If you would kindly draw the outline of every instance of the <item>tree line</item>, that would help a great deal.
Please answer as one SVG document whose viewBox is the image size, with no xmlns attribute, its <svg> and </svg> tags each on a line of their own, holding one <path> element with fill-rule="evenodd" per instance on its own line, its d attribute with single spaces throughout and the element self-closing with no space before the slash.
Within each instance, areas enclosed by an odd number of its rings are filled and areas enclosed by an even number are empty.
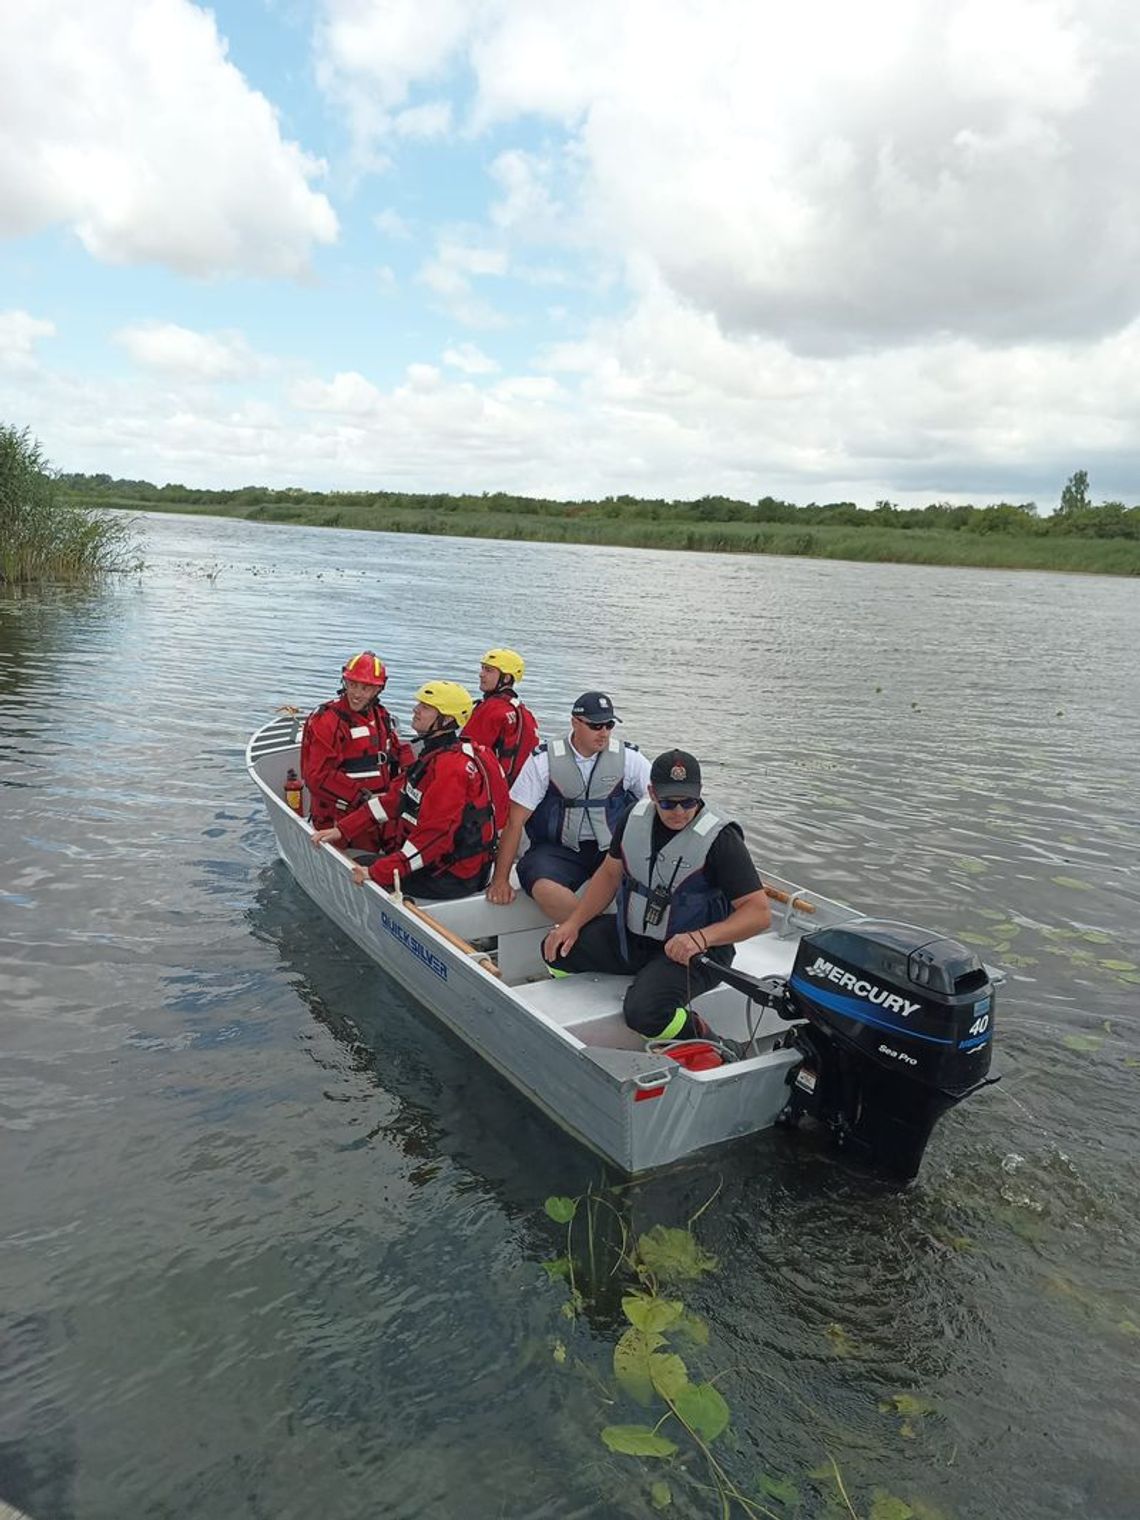
<svg viewBox="0 0 1140 1520">
<path fill-rule="evenodd" d="M 159 486 L 145 480 L 115 479 L 107 474 L 60 473 L 57 485 L 68 495 L 94 504 L 105 502 L 197 507 L 351 507 L 375 510 L 379 514 L 404 510 L 462 513 L 510 514 L 540 517 L 689 523 L 730 522 L 918 530 L 1018 536 L 1140 539 L 1140 508 L 1117 501 L 1092 502 L 1087 473 L 1079 469 L 1065 483 L 1057 511 L 1040 516 L 1036 502 L 997 502 L 981 506 L 935 502 L 921 508 L 903 508 L 885 499 L 866 509 L 851 501 L 799 504 L 765 495 L 753 503 L 712 494 L 693 500 L 650 499 L 621 495 L 585 500 L 555 500 L 495 492 L 465 494 L 386 491 L 329 491 L 251 486 L 232 489 L 199 489 L 172 482 Z"/>
</svg>

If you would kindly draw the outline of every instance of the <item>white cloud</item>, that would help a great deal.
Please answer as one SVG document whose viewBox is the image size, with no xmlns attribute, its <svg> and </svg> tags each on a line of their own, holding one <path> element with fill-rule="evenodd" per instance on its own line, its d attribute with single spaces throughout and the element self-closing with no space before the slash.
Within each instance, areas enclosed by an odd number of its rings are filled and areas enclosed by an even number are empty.
<svg viewBox="0 0 1140 1520">
<path fill-rule="evenodd" d="M 508 272 L 507 254 L 500 249 L 463 243 L 446 237 L 441 240 L 434 257 L 424 262 L 417 274 L 417 280 L 434 293 L 442 308 L 464 325 L 475 328 L 491 328 L 504 325 L 506 319 L 493 305 L 476 292 L 472 283 L 475 278 L 502 277 Z"/>
<path fill-rule="evenodd" d="M 406 219 L 392 208 L 386 208 L 373 217 L 373 225 L 383 236 L 393 240 L 404 241 L 411 237 L 411 229 Z"/>
<path fill-rule="evenodd" d="M 1140 305 L 1140 191 L 1131 146 L 1140 134 L 1140 95 L 1132 77 L 1140 39 L 1140 12 L 1111 0 L 873 0 L 803 0 L 795 7 L 760 6 L 753 0 L 626 0 L 577 0 L 571 26 L 555 0 L 486 0 L 458 8 L 323 0 L 328 17 L 368 15 L 385 40 L 370 47 L 329 49 L 329 74 L 363 93 L 370 87 L 402 100 L 452 71 L 470 69 L 476 86 L 467 130 L 507 132 L 544 118 L 564 134 L 554 193 L 549 155 L 509 146 L 491 167 L 503 193 L 492 214 L 501 228 L 562 242 L 577 240 L 648 265 L 684 299 L 715 315 L 726 330 L 783 336 L 801 351 L 825 353 L 957 334 L 991 344 L 1100 335 L 1129 322 Z M 431 31 L 421 64 L 414 45 L 421 26 Z"/>
<path fill-rule="evenodd" d="M 445 350 L 442 357 L 445 364 L 469 374 L 489 374 L 497 372 L 501 366 L 471 342 L 464 342 L 450 347 Z"/>
<path fill-rule="evenodd" d="M 158 263 L 198 278 L 231 272 L 295 277 L 306 272 L 313 246 L 335 240 L 338 222 L 327 198 L 310 187 L 323 165 L 282 137 L 275 111 L 228 60 L 212 14 L 187 0 L 40 0 L 18 44 L 0 47 L 0 235 L 25 235 L 53 225 L 68 225 L 94 257 L 112 264 Z"/>
<path fill-rule="evenodd" d="M 12 369 L 27 369 L 35 365 L 35 346 L 41 338 L 56 336 L 55 323 L 37 318 L 22 310 L 10 309 L 0 312 L 0 366 Z"/>
<path fill-rule="evenodd" d="M 141 368 L 187 380 L 213 381 L 247 379 L 262 369 L 262 363 L 241 334 L 234 332 L 202 333 L 174 324 L 153 322 L 128 326 L 117 331 L 112 337 Z"/>
<path fill-rule="evenodd" d="M 301 412 L 330 412 L 348 416 L 362 417 L 379 413 L 383 405 L 383 393 L 356 371 L 336 374 L 331 382 L 326 382 L 313 378 L 295 382 L 289 391 L 289 401 Z"/>
<path fill-rule="evenodd" d="M 306 377 L 235 408 L 213 389 L 190 383 L 79 381 L 41 372 L 32 388 L 23 376 L 0 377 L 0 414 L 28 424 L 60 467 L 216 485 L 259 481 L 331 489 L 393 484 L 420 490 L 504 489 L 562 498 L 625 493 L 673 498 L 722 493 L 748 500 L 769 492 L 794 499 L 923 502 L 938 499 L 1055 501 L 1062 482 L 1076 467 L 1090 470 L 1095 495 L 1136 500 L 1135 442 L 1140 426 L 1140 323 L 1092 344 L 1034 343 L 991 349 L 961 337 L 873 353 L 799 356 L 777 338 L 725 334 L 712 317 L 678 301 L 662 283 L 620 321 L 598 324 L 587 339 L 550 348 L 542 363 L 486 379 L 451 362 L 411 364 L 394 383 L 354 371 Z"/>
<path fill-rule="evenodd" d="M 446 135 L 451 126 L 451 104 L 446 101 L 433 101 L 404 109 L 395 115 L 392 122 L 392 129 L 399 138 L 424 139 Z"/>
</svg>

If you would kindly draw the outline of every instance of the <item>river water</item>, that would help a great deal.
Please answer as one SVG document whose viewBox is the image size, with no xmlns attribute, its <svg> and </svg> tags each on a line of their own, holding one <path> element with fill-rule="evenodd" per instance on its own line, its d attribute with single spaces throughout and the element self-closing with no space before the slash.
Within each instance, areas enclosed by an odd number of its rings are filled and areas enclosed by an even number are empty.
<svg viewBox="0 0 1140 1520">
<path fill-rule="evenodd" d="M 707 789 L 744 818 L 757 861 L 840 899 L 963 937 L 1004 968 L 995 1063 L 1005 1080 L 941 1122 L 917 1184 L 899 1193 L 842 1166 L 810 1137 L 770 1132 L 733 1151 L 610 1196 L 627 1229 L 683 1225 L 715 1194 L 693 1229 L 719 1266 L 684 1292 L 710 1338 L 692 1357 L 729 1400 L 733 1424 L 717 1445 L 734 1481 L 778 1515 L 1126 1520 L 1140 1512 L 1137 1442 L 1140 1285 L 1137 788 L 1140 777 L 1140 597 L 1125 580 L 360 534 L 153 515 L 139 521 L 148 570 L 96 594 L 0 594 L 0 1499 L 42 1519 L 650 1516 L 669 1494 L 673 1515 L 719 1514 L 700 1458 L 660 1467 L 606 1450 L 599 1429 L 645 1416 L 615 1397 L 611 1366 L 623 1279 L 601 1276 L 577 1318 L 540 1264 L 562 1250 L 543 1199 L 604 1185 L 599 1165 L 424 1015 L 312 908 L 275 859 L 270 830 L 242 764 L 245 738 L 283 702 L 307 706 L 330 695 L 343 657 L 371 645 L 390 663 L 389 703 L 406 727 L 415 685 L 435 675 L 473 681 L 486 646 L 517 645 L 530 665 L 523 693 L 551 734 L 581 689 L 609 689 L 630 737 L 650 753 L 677 743 L 705 759 Z"/>
</svg>

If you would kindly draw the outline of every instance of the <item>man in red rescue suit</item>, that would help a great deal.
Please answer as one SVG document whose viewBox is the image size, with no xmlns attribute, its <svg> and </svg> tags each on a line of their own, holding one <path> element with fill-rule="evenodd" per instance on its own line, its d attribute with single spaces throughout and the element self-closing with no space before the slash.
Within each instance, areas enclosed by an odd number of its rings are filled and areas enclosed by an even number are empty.
<svg viewBox="0 0 1140 1520">
<path fill-rule="evenodd" d="M 372 651 L 365 651 L 350 658 L 342 668 L 343 683 L 337 698 L 318 707 L 306 720 L 301 749 L 302 778 L 309 792 L 312 826 L 327 830 L 372 795 L 387 790 L 411 758 L 411 751 L 399 738 L 395 721 L 378 699 L 388 679 L 384 664 Z"/>
<path fill-rule="evenodd" d="M 375 797 L 343 818 L 338 827 L 313 834 L 313 845 L 345 842 L 351 845 L 379 847 L 380 853 L 368 866 L 358 865 L 352 869 L 358 886 L 369 878 L 387 890 L 393 887 L 398 872 L 403 893 L 417 898 L 441 900 L 469 896 L 482 890 L 490 873 L 499 832 L 509 806 L 505 781 L 492 755 L 482 746 L 460 737 L 460 726 L 468 720 L 474 703 L 465 688 L 448 681 L 429 681 L 419 688 L 411 726 L 422 741 L 419 754 L 405 774 L 381 797 Z"/>
<path fill-rule="evenodd" d="M 520 700 L 515 690 L 525 671 L 524 660 L 515 650 L 497 647 L 485 653 L 480 667 L 479 686 L 482 694 L 463 730 L 463 736 L 485 745 L 498 759 L 509 785 L 514 782 L 527 759 L 538 745 L 538 725 L 532 713 Z"/>
</svg>

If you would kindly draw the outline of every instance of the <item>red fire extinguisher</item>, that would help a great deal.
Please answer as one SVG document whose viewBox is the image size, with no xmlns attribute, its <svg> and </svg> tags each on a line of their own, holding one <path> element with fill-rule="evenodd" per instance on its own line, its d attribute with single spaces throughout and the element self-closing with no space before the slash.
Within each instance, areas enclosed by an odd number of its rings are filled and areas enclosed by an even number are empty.
<svg viewBox="0 0 1140 1520">
<path fill-rule="evenodd" d="M 303 811 L 303 783 L 296 773 L 295 769 L 289 768 L 283 790 L 284 799 L 288 807 L 300 815 Z"/>
</svg>

